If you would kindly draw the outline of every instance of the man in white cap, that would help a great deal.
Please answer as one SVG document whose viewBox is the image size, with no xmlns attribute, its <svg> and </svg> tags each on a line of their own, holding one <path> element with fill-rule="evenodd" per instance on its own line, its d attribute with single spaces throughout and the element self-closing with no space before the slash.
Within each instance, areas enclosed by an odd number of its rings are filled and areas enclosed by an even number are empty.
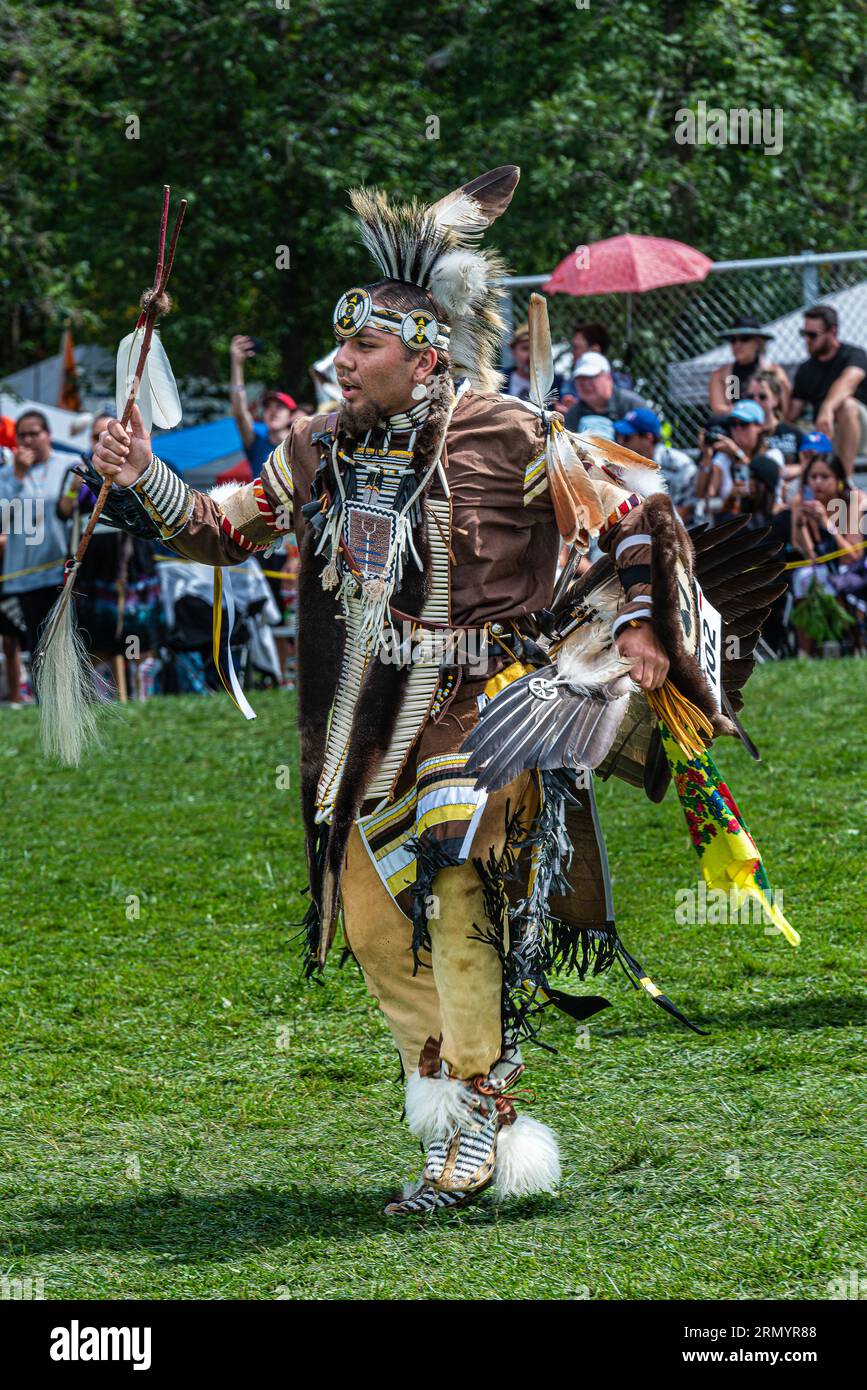
<svg viewBox="0 0 867 1390">
<path fill-rule="evenodd" d="M 588 351 L 579 358 L 574 369 L 574 380 L 579 399 L 565 416 L 566 429 L 578 431 L 580 418 L 589 414 L 606 417 L 613 422 L 623 418 L 629 410 L 646 407 L 649 403 L 635 392 L 615 384 L 609 360 L 600 353 Z"/>
</svg>

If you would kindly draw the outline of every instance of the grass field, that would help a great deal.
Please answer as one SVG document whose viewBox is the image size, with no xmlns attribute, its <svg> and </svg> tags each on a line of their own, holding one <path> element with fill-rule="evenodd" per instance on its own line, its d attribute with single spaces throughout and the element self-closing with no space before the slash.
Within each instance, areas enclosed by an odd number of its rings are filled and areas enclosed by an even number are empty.
<svg viewBox="0 0 867 1390">
<path fill-rule="evenodd" d="M 224 698 L 176 698 L 131 708 L 84 772 L 50 769 L 38 756 L 36 711 L 0 711 L 0 951 L 1 1276 L 41 1280 L 45 1298 L 89 1298 L 826 1298 L 829 1280 L 867 1274 L 864 1189 L 865 1051 L 865 663 L 848 661 L 761 667 L 751 684 L 747 724 L 765 754 L 757 767 L 728 739 L 716 752 L 804 944 L 796 951 L 758 925 L 680 926 L 674 920 L 675 891 L 695 884 L 696 863 L 673 792 L 656 808 L 623 784 L 600 788 L 621 931 L 628 947 L 709 1036 L 690 1035 L 613 973 L 601 986 L 615 1006 L 600 1017 L 583 1048 L 568 1021 L 551 1016 L 547 1034 L 560 1055 L 531 1052 L 526 1080 L 538 1091 L 535 1113 L 558 1129 L 565 1159 L 560 1196 L 397 1226 L 380 1212 L 387 1195 L 418 1168 L 418 1151 L 401 1124 L 397 1061 L 384 1025 L 354 968 L 330 963 L 326 988 L 303 985 L 293 925 L 302 915 L 303 858 L 294 770 L 297 750 L 290 697 L 276 693 L 257 697 L 258 722 L 247 726 Z"/>
</svg>

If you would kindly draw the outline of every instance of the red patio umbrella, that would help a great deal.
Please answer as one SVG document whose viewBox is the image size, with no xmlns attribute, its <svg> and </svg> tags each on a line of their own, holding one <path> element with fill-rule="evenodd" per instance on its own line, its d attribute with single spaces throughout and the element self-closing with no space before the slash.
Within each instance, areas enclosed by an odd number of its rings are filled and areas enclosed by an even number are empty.
<svg viewBox="0 0 867 1390">
<path fill-rule="evenodd" d="M 542 288 L 549 294 L 561 292 L 579 296 L 640 292 L 664 286 L 703 280 L 714 263 L 702 253 L 683 243 L 666 238 L 627 234 L 579 247 L 562 260 Z"/>
</svg>

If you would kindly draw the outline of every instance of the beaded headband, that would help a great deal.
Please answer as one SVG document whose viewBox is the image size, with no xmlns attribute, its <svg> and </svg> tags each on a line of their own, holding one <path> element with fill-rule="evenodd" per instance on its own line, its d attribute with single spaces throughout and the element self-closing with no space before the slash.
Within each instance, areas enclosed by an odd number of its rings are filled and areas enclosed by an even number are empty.
<svg viewBox="0 0 867 1390">
<path fill-rule="evenodd" d="M 406 346 L 417 352 L 432 346 L 444 352 L 448 350 L 450 329 L 427 310 L 415 309 L 406 312 L 374 304 L 368 291 L 362 288 L 353 288 L 343 294 L 336 304 L 333 317 L 334 332 L 339 339 L 345 340 L 356 335 L 366 326 L 398 335 Z"/>
</svg>

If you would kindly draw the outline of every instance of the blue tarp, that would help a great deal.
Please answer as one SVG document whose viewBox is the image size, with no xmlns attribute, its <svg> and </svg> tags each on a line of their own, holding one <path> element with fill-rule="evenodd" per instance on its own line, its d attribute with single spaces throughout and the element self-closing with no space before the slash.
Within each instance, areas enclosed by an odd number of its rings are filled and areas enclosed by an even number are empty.
<svg viewBox="0 0 867 1390">
<path fill-rule="evenodd" d="M 228 417 L 217 421 L 154 435 L 154 451 L 182 476 L 193 471 L 212 468 L 214 474 L 230 467 L 243 457 L 243 446 L 234 418 Z"/>
</svg>

